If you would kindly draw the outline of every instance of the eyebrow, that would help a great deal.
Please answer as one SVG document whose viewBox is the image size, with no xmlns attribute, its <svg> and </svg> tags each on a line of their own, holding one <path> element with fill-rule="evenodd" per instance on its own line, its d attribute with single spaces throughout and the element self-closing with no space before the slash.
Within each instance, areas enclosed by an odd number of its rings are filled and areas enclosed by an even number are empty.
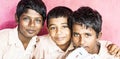
<svg viewBox="0 0 120 59">
<path fill-rule="evenodd" d="M 61 23 L 64 24 L 68 24 L 66 23 Z"/>
<path fill-rule="evenodd" d="M 47 27 L 53 26 L 55 24 L 51 24 Z"/>
<path fill-rule="evenodd" d="M 55 25 L 56 24 L 50 24 L 48 27 Z M 63 24 L 68 24 L 66 23 L 60 23 Z"/>
<path fill-rule="evenodd" d="M 74 32 L 72 33 L 74 34 L 78 34 L 80 33 Z"/>
<path fill-rule="evenodd" d="M 22 16 L 23 16 L 32 17 L 26 14 L 22 14 Z M 43 19 L 43 17 L 42 16 L 39 16 L 35 18 L 39 18 Z"/>
</svg>

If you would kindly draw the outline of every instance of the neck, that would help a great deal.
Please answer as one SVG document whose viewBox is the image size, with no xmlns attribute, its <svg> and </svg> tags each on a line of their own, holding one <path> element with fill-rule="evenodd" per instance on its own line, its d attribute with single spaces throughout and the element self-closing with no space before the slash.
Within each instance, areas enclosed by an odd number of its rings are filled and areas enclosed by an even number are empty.
<svg viewBox="0 0 120 59">
<path fill-rule="evenodd" d="M 26 49 L 29 43 L 29 41 L 33 38 L 29 37 L 31 38 L 28 37 L 25 37 L 22 33 L 18 32 L 18 36 L 24 47 L 24 49 Z"/>
<path fill-rule="evenodd" d="M 96 46 L 93 51 L 92 54 L 98 54 L 100 49 L 100 45 L 99 41 L 96 45 Z"/>
</svg>

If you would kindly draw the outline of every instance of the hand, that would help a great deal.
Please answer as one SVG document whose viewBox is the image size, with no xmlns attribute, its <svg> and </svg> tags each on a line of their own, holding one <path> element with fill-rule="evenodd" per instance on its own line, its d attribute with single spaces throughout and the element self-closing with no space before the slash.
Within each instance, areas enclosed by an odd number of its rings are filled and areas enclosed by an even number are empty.
<svg viewBox="0 0 120 59">
<path fill-rule="evenodd" d="M 115 55 L 116 57 L 120 57 L 120 49 L 117 45 L 113 44 L 109 44 L 107 47 L 108 51 L 111 55 Z"/>
</svg>

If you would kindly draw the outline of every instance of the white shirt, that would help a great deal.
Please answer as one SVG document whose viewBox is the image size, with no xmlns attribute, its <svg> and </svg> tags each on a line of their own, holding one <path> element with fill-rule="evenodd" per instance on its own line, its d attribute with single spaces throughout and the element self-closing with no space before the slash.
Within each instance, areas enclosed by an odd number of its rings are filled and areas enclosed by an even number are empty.
<svg viewBox="0 0 120 59">
<path fill-rule="evenodd" d="M 112 42 L 106 41 L 99 40 L 101 41 L 99 41 L 100 43 L 100 49 L 98 54 L 97 55 L 101 57 L 103 59 L 118 59 L 120 58 L 113 56 L 115 55 L 110 55 L 108 52 L 107 46 Z"/>
<path fill-rule="evenodd" d="M 68 52 L 67 51 L 72 50 L 70 49 L 74 49 L 73 48 L 72 42 L 70 45 L 67 50 L 65 52 L 61 50 L 51 38 L 49 35 L 46 35 L 38 37 L 40 38 L 40 42 L 37 44 L 36 49 L 34 54 L 36 55 L 34 55 L 36 59 L 61 59 L 64 54 Z"/>
<path fill-rule="evenodd" d="M 25 50 L 21 41 L 19 40 L 18 35 L 17 27 L 13 29 L 5 29 L 0 31 L 0 59 L 30 59 L 34 49 L 35 49 L 36 40 L 36 36 L 31 39 L 26 49 L 27 50 Z"/>
<path fill-rule="evenodd" d="M 112 42 L 106 41 L 101 41 L 103 40 L 99 41 L 100 43 L 100 50 L 98 54 L 89 54 L 85 49 L 81 47 L 76 49 L 69 54 L 66 58 L 67 59 L 120 59 L 114 56 L 109 54 L 107 48 L 107 46 Z"/>
</svg>

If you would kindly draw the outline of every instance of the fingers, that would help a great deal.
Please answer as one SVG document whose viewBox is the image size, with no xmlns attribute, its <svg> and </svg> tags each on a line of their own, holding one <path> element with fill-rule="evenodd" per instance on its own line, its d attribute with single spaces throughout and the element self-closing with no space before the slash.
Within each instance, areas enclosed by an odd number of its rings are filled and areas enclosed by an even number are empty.
<svg viewBox="0 0 120 59">
<path fill-rule="evenodd" d="M 120 49 L 117 45 L 113 44 L 109 44 L 107 47 L 108 51 L 111 55 L 115 55 L 116 57 L 120 57 Z"/>
<path fill-rule="evenodd" d="M 109 53 L 112 55 L 113 55 L 116 48 L 117 47 L 113 44 L 109 44 L 107 48 Z"/>
<path fill-rule="evenodd" d="M 119 49 L 116 55 L 116 57 L 119 57 L 120 59 L 120 49 Z"/>
</svg>

